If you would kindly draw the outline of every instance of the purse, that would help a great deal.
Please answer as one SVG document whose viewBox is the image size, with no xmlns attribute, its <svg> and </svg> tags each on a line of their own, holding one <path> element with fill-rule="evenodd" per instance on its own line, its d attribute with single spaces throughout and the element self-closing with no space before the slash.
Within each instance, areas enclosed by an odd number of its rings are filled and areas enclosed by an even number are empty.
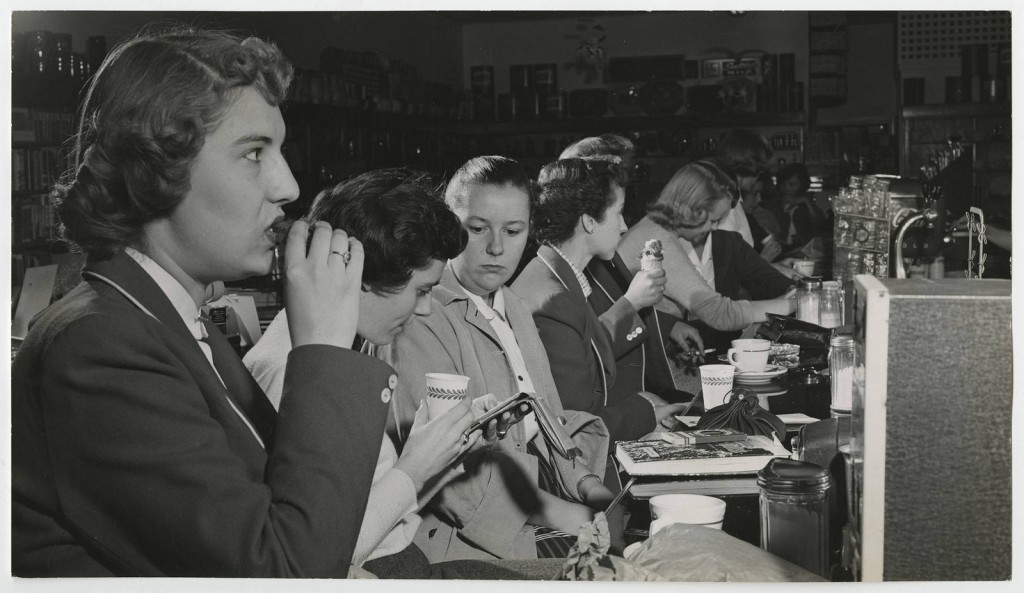
<svg viewBox="0 0 1024 593">
<path fill-rule="evenodd" d="M 802 355 L 806 351 L 829 350 L 832 330 L 818 325 L 791 317 L 768 313 L 769 323 L 761 325 L 757 332 L 757 337 L 767 339 L 776 342 L 800 345 Z"/>
<path fill-rule="evenodd" d="M 743 432 L 749 435 L 757 435 L 766 436 L 770 438 L 774 435 L 781 443 L 786 437 L 786 425 L 780 418 L 760 406 L 757 394 L 753 390 L 742 387 L 736 387 L 727 394 L 723 404 L 706 411 L 696 424 L 695 429 L 716 428 L 729 428 Z"/>
</svg>

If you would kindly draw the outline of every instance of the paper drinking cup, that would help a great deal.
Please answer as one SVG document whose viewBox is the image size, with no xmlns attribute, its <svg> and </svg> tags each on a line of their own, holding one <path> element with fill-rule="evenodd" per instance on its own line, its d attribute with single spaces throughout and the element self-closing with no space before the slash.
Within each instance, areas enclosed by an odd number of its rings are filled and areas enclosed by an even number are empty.
<svg viewBox="0 0 1024 593">
<path fill-rule="evenodd" d="M 793 269 L 804 276 L 811 276 L 814 274 L 815 264 L 814 260 L 796 260 L 791 263 Z"/>
<path fill-rule="evenodd" d="M 466 397 L 469 377 L 460 375 L 441 373 L 425 373 L 427 393 L 426 399 L 428 411 L 428 417 L 432 419 L 442 415 L 457 405 L 460 401 Z"/>
<path fill-rule="evenodd" d="M 652 497 L 649 502 L 652 521 L 649 534 L 653 535 L 668 524 L 678 523 L 703 526 L 715 529 L 721 529 L 726 509 L 726 502 L 718 498 L 691 494 L 668 494 Z"/>
<path fill-rule="evenodd" d="M 762 339 L 740 339 L 732 341 L 732 346 L 727 353 L 727 360 L 741 372 L 763 372 L 766 367 L 771 350 L 771 341 Z"/>
<path fill-rule="evenodd" d="M 709 410 L 724 403 L 725 397 L 733 387 L 733 380 L 736 369 L 732 364 L 713 364 L 700 366 L 701 386 L 705 410 Z"/>
</svg>

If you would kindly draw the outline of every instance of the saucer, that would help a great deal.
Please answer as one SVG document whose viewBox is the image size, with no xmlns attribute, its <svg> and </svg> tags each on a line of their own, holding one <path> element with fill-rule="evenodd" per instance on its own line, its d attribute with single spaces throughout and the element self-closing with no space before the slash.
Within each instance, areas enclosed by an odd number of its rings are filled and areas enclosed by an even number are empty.
<svg viewBox="0 0 1024 593">
<path fill-rule="evenodd" d="M 773 379 L 787 373 L 789 369 L 783 366 L 777 365 L 767 365 L 763 371 L 747 371 L 741 372 L 737 371 L 734 376 L 734 383 L 755 385 L 767 383 Z"/>
</svg>

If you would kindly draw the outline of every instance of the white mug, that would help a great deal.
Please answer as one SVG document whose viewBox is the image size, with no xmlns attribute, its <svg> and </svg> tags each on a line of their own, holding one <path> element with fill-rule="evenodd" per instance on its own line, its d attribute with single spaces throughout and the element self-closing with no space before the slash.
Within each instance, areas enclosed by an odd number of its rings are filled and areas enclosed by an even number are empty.
<svg viewBox="0 0 1024 593">
<path fill-rule="evenodd" d="M 762 339 L 738 339 L 732 341 L 733 348 L 728 349 L 727 360 L 741 372 L 763 372 L 766 368 L 771 349 L 771 341 Z"/>
</svg>

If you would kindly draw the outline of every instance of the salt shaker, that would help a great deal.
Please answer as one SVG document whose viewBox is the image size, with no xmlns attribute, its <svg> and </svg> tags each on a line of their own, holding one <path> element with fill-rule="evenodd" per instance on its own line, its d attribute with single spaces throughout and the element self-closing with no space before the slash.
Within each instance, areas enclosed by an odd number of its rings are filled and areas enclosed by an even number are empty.
<svg viewBox="0 0 1024 593">
<path fill-rule="evenodd" d="M 797 286 L 797 319 L 815 324 L 820 324 L 820 301 L 822 286 L 822 280 L 818 277 L 806 277 L 800 279 Z"/>
<path fill-rule="evenodd" d="M 775 457 L 758 473 L 759 501 L 761 525 L 761 548 L 766 551 L 804 568 L 825 578 L 830 578 L 829 555 L 829 488 L 831 484 L 831 475 L 828 469 L 809 462 Z"/>
<path fill-rule="evenodd" d="M 820 325 L 825 328 L 833 328 L 841 325 L 841 300 L 840 283 L 837 281 L 826 281 L 822 283 L 822 288 L 819 311 Z"/>
</svg>

